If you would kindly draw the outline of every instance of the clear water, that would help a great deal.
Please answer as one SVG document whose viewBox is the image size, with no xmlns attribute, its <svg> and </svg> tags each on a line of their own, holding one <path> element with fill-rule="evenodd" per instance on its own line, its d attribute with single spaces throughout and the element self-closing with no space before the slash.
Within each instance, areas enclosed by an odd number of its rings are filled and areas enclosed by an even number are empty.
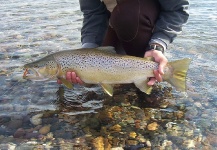
<svg viewBox="0 0 217 150">
<path fill-rule="evenodd" d="M 188 86 L 187 95 L 173 91 L 174 98 L 167 100 L 170 104 L 165 108 L 143 107 L 137 108 L 131 107 L 134 105 L 138 106 L 138 102 L 133 101 L 135 90 L 125 91 L 127 95 L 121 94 L 117 94 L 115 98 L 111 99 L 103 95 L 101 89 L 97 87 L 75 87 L 74 91 L 65 90 L 54 81 L 46 82 L 28 82 L 22 79 L 22 75 L 23 71 L 22 67 L 25 63 L 35 60 L 53 52 L 80 47 L 80 31 L 82 23 L 82 15 L 79 9 L 78 1 L 66 0 L 61 1 L 55 0 L 36 0 L 38 1 L 28 0 L 24 1 L 18 0 L 10 0 L 6 1 L 0 0 L 0 94 L 0 142 L 2 148 L 27 149 L 35 148 L 42 149 L 74 149 L 78 148 L 89 149 L 93 148 L 98 149 L 103 146 L 108 148 L 123 147 L 127 145 L 138 145 L 145 147 L 150 147 L 150 142 L 153 149 L 161 148 L 174 149 L 217 149 L 217 95 L 217 66 L 216 68 L 217 58 L 217 5 L 216 1 L 212 0 L 203 1 L 191 0 L 190 14 L 190 18 L 187 25 L 183 28 L 183 32 L 170 46 L 166 54 L 169 60 L 173 60 L 186 57 L 193 58 L 188 74 Z M 159 126 L 158 130 L 150 131 L 135 129 L 136 120 L 145 121 L 140 126 L 153 122 L 157 122 Z M 38 134 L 40 128 L 47 125 L 51 125 L 50 133 L 34 135 L 30 133 Z M 38 126 L 31 121 L 36 114 L 43 114 L 43 117 L 38 117 L 43 121 Z M 178 112 L 184 113 L 184 117 L 173 116 Z M 18 129 L 25 130 L 25 134 L 17 134 Z M 131 114 L 138 114 L 138 110 L 146 119 Z M 130 136 L 130 132 L 135 132 L 137 138 Z M 121 125 L 122 129 L 119 134 L 117 125 Z M 112 121 L 108 122 L 109 116 L 112 112 Z M 126 98 L 131 105 L 124 105 Z M 123 119 L 127 120 L 127 125 L 123 123 Z M 108 114 L 103 117 L 99 114 Z M 134 121 L 129 123 L 132 117 Z M 52 139 L 48 136 L 53 134 Z M 168 117 L 171 113 L 173 117 Z M 55 124 L 59 128 L 54 128 Z M 102 130 L 106 128 L 108 132 Z M 96 143 L 102 144 L 97 146 Z M 159 113 L 161 117 L 157 116 Z M 102 136 L 104 140 L 100 139 Z M 123 114 L 129 112 L 129 114 Z"/>
</svg>

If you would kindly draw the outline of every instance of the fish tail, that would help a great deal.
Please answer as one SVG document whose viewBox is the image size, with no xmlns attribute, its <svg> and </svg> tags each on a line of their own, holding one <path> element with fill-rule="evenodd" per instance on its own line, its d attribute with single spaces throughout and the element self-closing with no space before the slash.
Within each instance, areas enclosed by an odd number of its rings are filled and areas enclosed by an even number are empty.
<svg viewBox="0 0 217 150">
<path fill-rule="evenodd" d="M 186 91 L 186 79 L 187 73 L 191 60 L 192 59 L 186 58 L 185 59 L 173 61 L 171 62 L 169 62 L 169 64 L 172 68 L 173 71 L 172 72 L 171 76 L 166 79 L 167 83 L 168 82 L 176 88 L 176 90 L 183 91 L 183 92 Z"/>
</svg>

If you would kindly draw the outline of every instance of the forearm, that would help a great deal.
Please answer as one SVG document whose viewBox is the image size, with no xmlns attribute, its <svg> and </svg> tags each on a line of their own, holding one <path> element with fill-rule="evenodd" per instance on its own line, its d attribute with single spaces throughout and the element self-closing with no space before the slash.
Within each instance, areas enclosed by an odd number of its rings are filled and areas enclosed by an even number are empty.
<svg viewBox="0 0 217 150">
<path fill-rule="evenodd" d="M 156 43 L 160 44 L 161 45 L 166 49 L 169 43 L 171 43 L 177 35 L 181 33 L 183 25 L 187 22 L 189 16 L 188 12 L 188 8 L 189 4 L 188 0 L 159 0 L 159 2 L 161 6 L 161 11 L 159 17 L 159 18 L 156 23 L 154 30 L 153 35 L 151 39 L 149 44 Z"/>
<path fill-rule="evenodd" d="M 83 25 L 81 31 L 81 41 L 84 46 L 86 45 L 90 46 L 99 45 L 97 46 L 101 45 L 102 41 L 103 41 L 104 35 L 108 25 L 108 12 L 104 4 L 99 0 L 79 0 L 80 4 L 81 11 L 83 12 L 83 17 L 84 15 L 83 21 Z"/>
</svg>

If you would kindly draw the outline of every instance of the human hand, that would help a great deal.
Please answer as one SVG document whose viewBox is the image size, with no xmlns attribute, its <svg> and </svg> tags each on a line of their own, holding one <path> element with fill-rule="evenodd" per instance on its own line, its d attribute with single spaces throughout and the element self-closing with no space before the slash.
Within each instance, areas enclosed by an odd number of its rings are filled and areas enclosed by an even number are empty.
<svg viewBox="0 0 217 150">
<path fill-rule="evenodd" d="M 168 61 L 167 59 L 161 51 L 155 50 L 150 50 L 146 52 L 144 56 L 145 57 L 152 57 L 156 60 L 154 61 L 159 63 L 159 67 L 158 70 L 154 70 L 154 72 L 153 72 L 155 77 L 151 78 L 149 82 L 147 84 L 150 86 L 154 85 L 157 79 L 158 82 L 161 82 L 162 80 L 162 76 L 164 73 L 164 71 L 163 70 L 166 65 Z"/>
<path fill-rule="evenodd" d="M 66 80 L 67 80 L 72 83 L 77 84 L 83 84 L 83 81 L 78 77 L 77 77 L 75 72 L 67 72 L 66 75 Z M 62 84 L 62 83 L 58 78 L 57 82 L 58 84 Z"/>
</svg>

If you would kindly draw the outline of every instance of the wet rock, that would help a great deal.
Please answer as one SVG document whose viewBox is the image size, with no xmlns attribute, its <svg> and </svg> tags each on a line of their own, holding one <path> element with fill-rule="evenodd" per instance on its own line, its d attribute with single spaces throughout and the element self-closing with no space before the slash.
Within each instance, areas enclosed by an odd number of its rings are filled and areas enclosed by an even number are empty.
<svg viewBox="0 0 217 150">
<path fill-rule="evenodd" d="M 216 147 L 217 147 L 217 135 L 212 133 L 208 133 L 207 135 L 207 139 L 211 145 L 212 145 Z"/>
<path fill-rule="evenodd" d="M 118 124 L 115 125 L 109 128 L 110 131 L 113 132 L 120 132 L 121 130 L 121 126 Z"/>
<path fill-rule="evenodd" d="M 0 128 L 0 135 L 4 135 L 6 131 L 5 128 L 1 127 Z"/>
<path fill-rule="evenodd" d="M 150 141 L 146 141 L 146 145 L 149 147 L 153 146 L 152 145 Z"/>
<path fill-rule="evenodd" d="M 125 150 L 121 147 L 113 147 L 115 148 L 111 148 L 111 150 Z"/>
<path fill-rule="evenodd" d="M 63 122 L 57 122 L 59 123 L 52 124 L 50 128 L 50 130 L 54 132 L 55 131 L 61 129 L 61 127 L 62 127 L 66 124 Z"/>
<path fill-rule="evenodd" d="M 100 123 L 98 119 L 96 118 L 90 118 L 86 121 L 86 125 L 93 129 L 99 129 L 100 125 Z"/>
<path fill-rule="evenodd" d="M 98 137 L 94 139 L 93 139 L 92 143 L 93 147 L 97 150 L 103 150 L 104 148 L 104 138 L 100 136 L 101 137 Z"/>
<path fill-rule="evenodd" d="M 133 146 L 138 145 L 138 141 L 134 140 L 127 140 L 126 143 L 126 145 L 135 145 Z"/>
<path fill-rule="evenodd" d="M 35 131 L 38 131 L 41 127 L 42 129 L 42 125 L 37 125 L 35 128 L 31 129 L 30 127 L 30 133 L 31 131 L 32 130 L 32 132 Z"/>
<path fill-rule="evenodd" d="M 8 143 L 10 144 L 0 144 L 0 146 L 1 150 L 15 150 L 16 148 L 16 144 L 12 143 Z"/>
<path fill-rule="evenodd" d="M 51 133 L 48 133 L 46 138 L 49 139 L 53 139 L 53 135 L 54 137 L 53 133 L 49 132 Z"/>
<path fill-rule="evenodd" d="M 188 107 L 187 110 L 186 114 L 185 112 L 185 117 L 190 120 L 198 116 L 198 110 L 196 108 L 192 107 Z"/>
<path fill-rule="evenodd" d="M 30 122 L 34 125 L 38 125 L 42 123 L 42 118 L 43 114 L 39 114 L 32 116 L 32 118 L 30 120 Z"/>
<path fill-rule="evenodd" d="M 26 132 L 23 128 L 19 128 L 19 130 L 18 128 L 16 132 L 15 132 L 13 137 L 16 138 L 21 138 L 25 136 Z"/>
<path fill-rule="evenodd" d="M 71 132 L 67 132 L 64 130 L 58 130 L 54 132 L 54 138 L 59 138 L 70 139 L 74 138 L 74 136 Z"/>
<path fill-rule="evenodd" d="M 23 121 L 21 120 L 11 120 L 8 124 L 8 128 L 13 129 L 17 129 L 22 127 Z"/>
<path fill-rule="evenodd" d="M 135 139 L 137 135 L 137 133 L 135 132 L 130 132 L 129 134 L 129 138 Z"/>
<path fill-rule="evenodd" d="M 194 140 L 186 140 L 183 142 L 183 146 L 188 149 L 195 148 L 195 144 Z"/>
<path fill-rule="evenodd" d="M 53 124 L 57 122 L 58 122 L 59 119 L 55 117 L 49 118 L 51 117 L 47 118 L 43 118 L 42 120 L 42 124 Z"/>
<path fill-rule="evenodd" d="M 152 122 L 154 123 L 151 123 L 147 125 L 147 129 L 151 131 L 157 130 L 159 125 L 158 126 L 157 122 Z"/>
<path fill-rule="evenodd" d="M 33 133 L 26 133 L 24 137 L 24 138 L 29 139 L 34 138 L 38 138 L 40 134 L 36 132 L 31 132 Z"/>
<path fill-rule="evenodd" d="M 8 116 L 0 116 L 0 124 L 3 125 L 11 120 L 12 119 Z"/>
<path fill-rule="evenodd" d="M 177 118 L 177 119 L 181 119 L 184 118 L 184 114 L 185 116 L 184 112 L 180 111 L 176 111 L 175 113 L 174 111 L 174 116 L 178 117 Z"/>
<path fill-rule="evenodd" d="M 44 135 L 50 132 L 50 129 L 51 125 L 48 125 L 41 127 L 39 131 L 39 133 Z"/>
<path fill-rule="evenodd" d="M 23 125 L 24 125 L 28 126 L 30 123 L 30 116 L 29 115 L 25 115 L 24 117 L 23 115 Z"/>
</svg>

